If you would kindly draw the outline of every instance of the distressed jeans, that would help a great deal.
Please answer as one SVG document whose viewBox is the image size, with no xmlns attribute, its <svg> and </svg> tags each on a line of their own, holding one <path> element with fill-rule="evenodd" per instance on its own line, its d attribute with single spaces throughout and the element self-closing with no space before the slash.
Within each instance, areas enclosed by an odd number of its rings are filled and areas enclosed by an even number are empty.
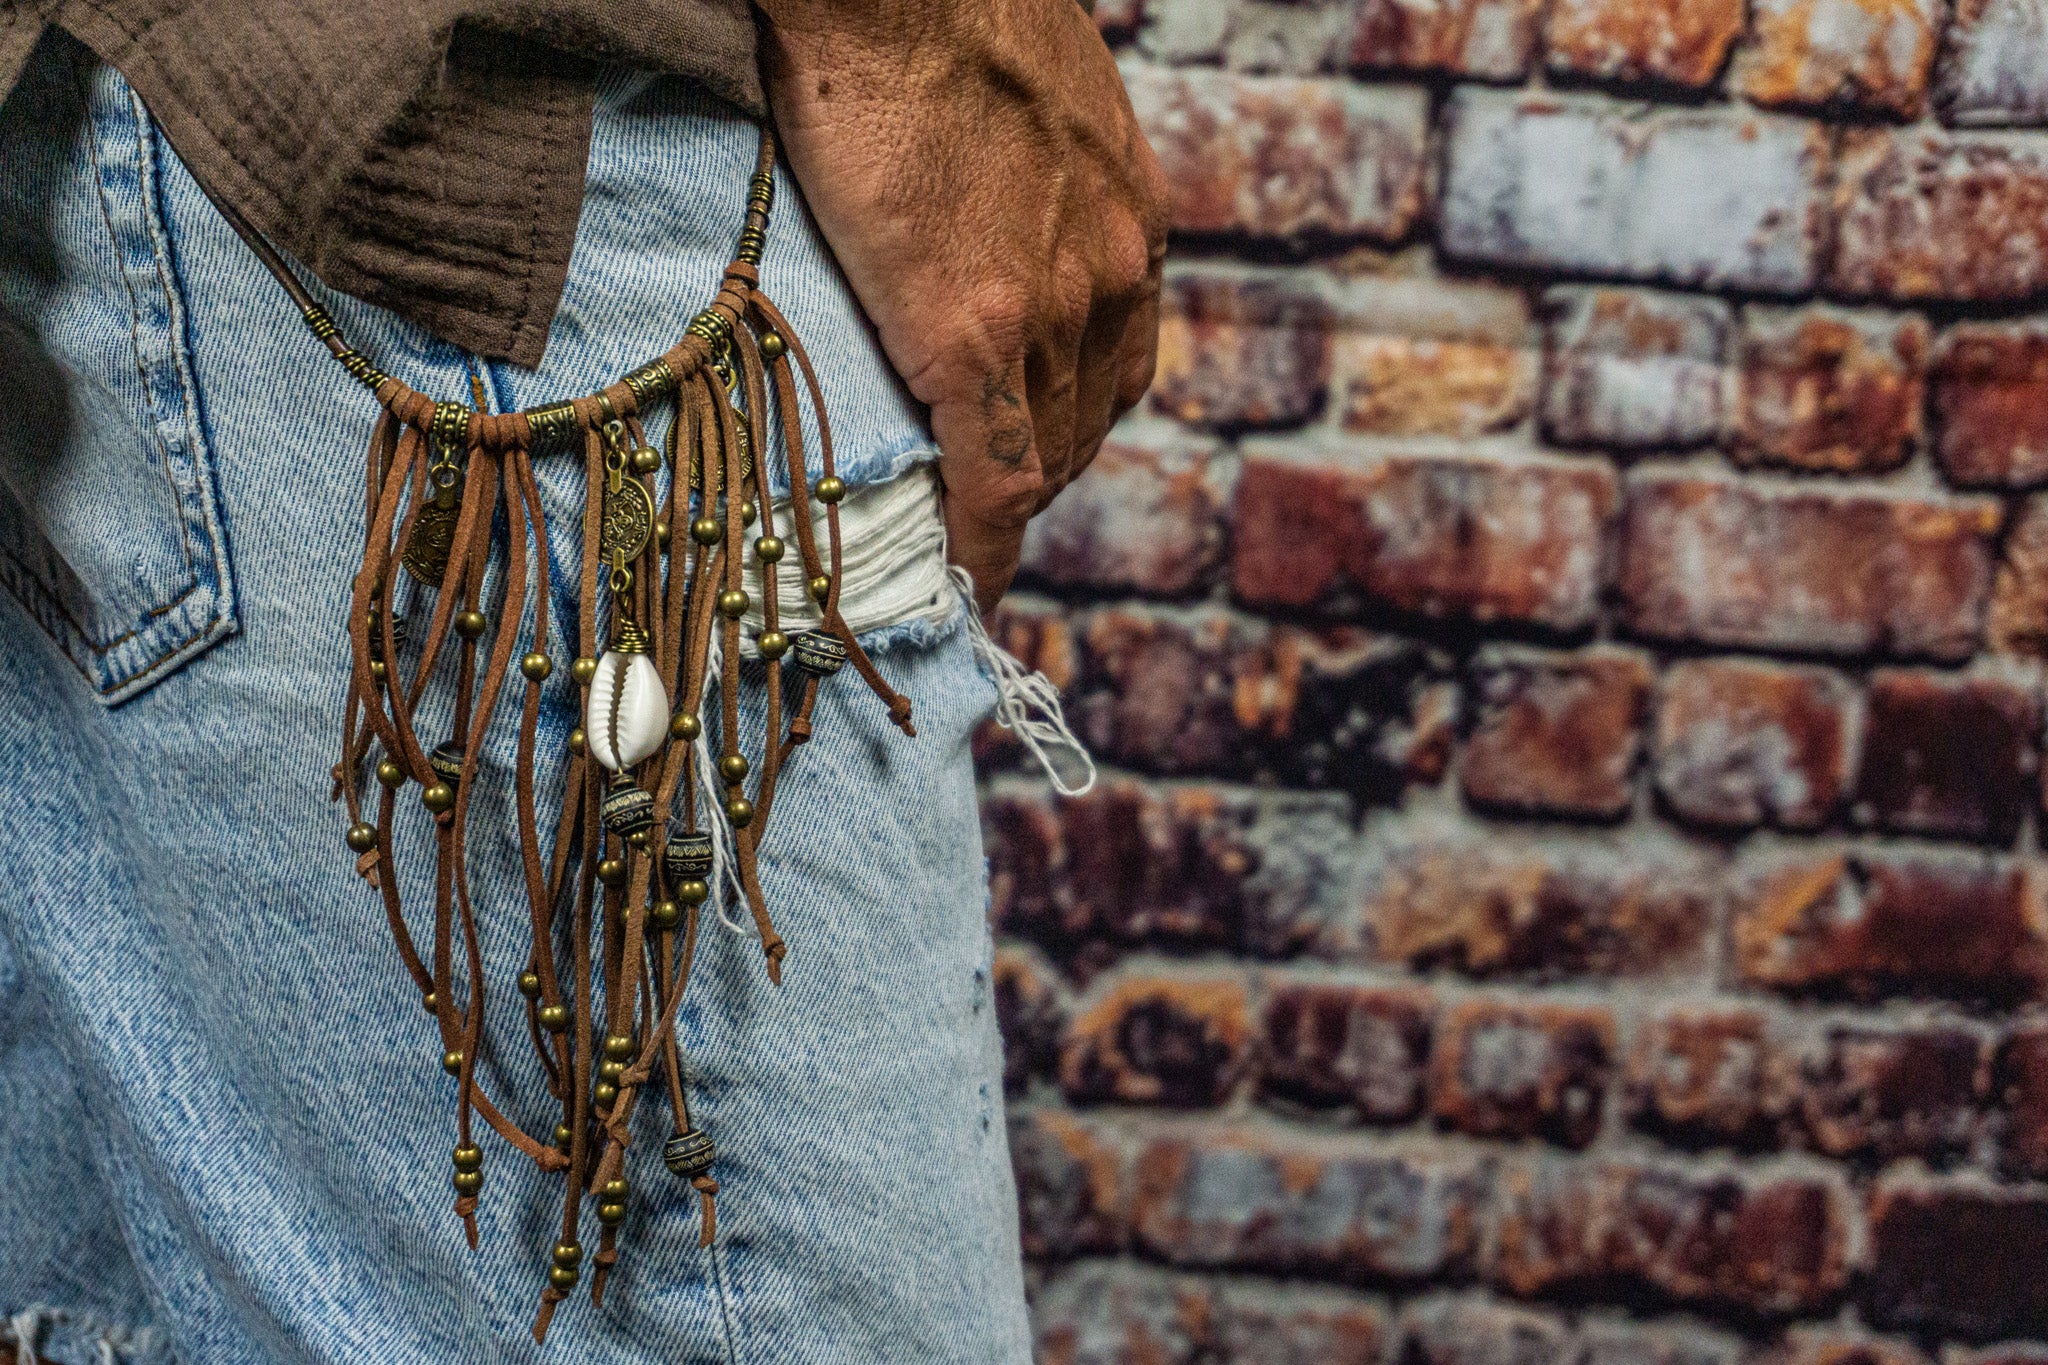
<svg viewBox="0 0 2048 1365">
<path fill-rule="evenodd" d="M 828 686 L 813 740 L 786 770 L 762 874 L 791 950 L 783 988 L 767 983 L 757 945 L 710 921 L 678 1029 L 694 1115 L 720 1147 L 718 1240 L 699 1251 L 696 1195 L 661 1168 L 656 1108 L 627 1156 L 635 1194 L 603 1308 L 572 1296 L 541 1349 L 528 1334 L 560 1217 L 558 1188 L 489 1134 L 481 1251 L 467 1249 L 447 1189 L 455 1105 L 436 1034 L 396 956 L 377 896 L 353 872 L 329 789 L 347 673 L 346 589 L 361 549 L 362 454 L 375 413 L 216 214 L 119 76 L 53 34 L 0 114 L 0 882 L 0 1333 L 27 1361 L 284 1362 L 1005 1362 L 1029 1360 L 968 737 L 996 697 L 960 622 L 912 621 L 865 637 L 883 671 L 915 701 L 919 737 L 903 739 L 865 688 Z M 713 290 L 730 248 L 755 143 L 752 125 L 675 81 L 613 72 L 601 87 L 580 234 L 544 366 L 536 373 L 481 362 L 367 304 L 321 295 L 373 362 L 428 393 L 466 394 L 474 374 L 499 411 L 586 392 L 669 345 Z M 842 475 L 854 486 L 897 477 L 935 452 L 787 183 L 762 274 L 822 369 Z M 507 746 L 485 756 L 468 837 L 488 975 L 510 983 L 527 952 Z M 553 1124 L 514 992 L 495 990 L 484 1078 L 531 1133 Z M 538 467 L 558 559 L 556 621 L 571 622 L 581 468 Z M 562 668 L 544 696 L 539 790 L 558 793 L 574 690 Z"/>
</svg>

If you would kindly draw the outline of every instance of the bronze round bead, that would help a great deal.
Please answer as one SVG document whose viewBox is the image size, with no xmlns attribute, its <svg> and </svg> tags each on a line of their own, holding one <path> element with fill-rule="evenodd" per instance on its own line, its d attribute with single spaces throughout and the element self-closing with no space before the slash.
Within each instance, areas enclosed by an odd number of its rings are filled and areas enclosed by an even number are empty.
<svg viewBox="0 0 2048 1365">
<path fill-rule="evenodd" d="M 538 1021 L 548 1031 L 558 1033 L 565 1031 L 569 1020 L 569 1012 L 565 1006 L 557 1004 L 542 1007 L 538 1012 Z"/>
<path fill-rule="evenodd" d="M 701 545 L 709 546 L 717 543 L 722 535 L 722 524 L 714 517 L 704 516 L 692 520 L 690 531 L 692 538 Z"/>
<path fill-rule="evenodd" d="M 423 790 L 420 800 L 427 810 L 437 815 L 446 812 L 452 808 L 455 803 L 455 790 L 445 782 L 437 781 Z"/>
<path fill-rule="evenodd" d="M 607 1182 L 600 1191 L 603 1201 L 610 1203 L 621 1203 L 627 1198 L 630 1192 L 629 1182 L 624 1177 L 617 1177 Z"/>
<path fill-rule="evenodd" d="M 613 1060 L 607 1060 L 599 1065 L 598 1074 L 603 1081 L 616 1084 L 624 1074 L 625 1068 L 625 1063 Z"/>
<path fill-rule="evenodd" d="M 480 1192 L 483 1182 L 483 1173 L 479 1170 L 459 1170 L 452 1176 L 452 1183 L 457 1192 L 466 1196 L 473 1196 Z"/>
<path fill-rule="evenodd" d="M 521 973 L 517 979 L 517 987 L 522 996 L 530 1000 L 541 996 L 542 982 L 537 972 L 530 969 Z"/>
<path fill-rule="evenodd" d="M 846 491 L 845 483 L 837 475 L 827 475 L 819 480 L 814 491 L 819 500 L 828 504 L 835 504 L 842 500 Z"/>
<path fill-rule="evenodd" d="M 743 499 L 741 505 L 741 517 L 743 525 L 751 526 L 757 515 L 757 509 L 755 503 L 750 499 Z"/>
<path fill-rule="evenodd" d="M 728 783 L 738 783 L 744 780 L 749 771 L 749 764 L 744 755 L 735 753 L 722 757 L 719 762 L 720 773 Z"/>
<path fill-rule="evenodd" d="M 718 594 L 717 605 L 720 612 L 729 618 L 737 618 L 744 615 L 751 603 L 749 595 L 742 589 L 727 589 Z"/>
<path fill-rule="evenodd" d="M 388 667 L 382 659 L 370 661 L 369 670 L 374 681 L 383 682 L 388 674 Z"/>
<path fill-rule="evenodd" d="M 570 729 L 567 738 L 567 746 L 571 754 L 580 757 L 587 753 L 587 736 L 585 731 L 581 726 Z"/>
<path fill-rule="evenodd" d="M 601 1225 L 614 1228 L 624 1220 L 627 1210 L 623 1203 L 602 1203 L 598 1209 L 598 1215 Z"/>
<path fill-rule="evenodd" d="M 568 1290 L 574 1288 L 580 1278 L 576 1267 L 557 1264 L 550 1269 L 549 1276 L 550 1285 L 559 1290 Z"/>
<path fill-rule="evenodd" d="M 654 533 L 657 546 L 661 551 L 668 551 L 672 541 L 672 529 L 670 523 L 665 519 L 657 519 L 654 524 Z"/>
<path fill-rule="evenodd" d="M 596 871 L 597 879 L 608 887 L 615 887 L 624 883 L 627 874 L 626 863 L 621 859 L 608 857 L 599 861 Z"/>
<path fill-rule="evenodd" d="M 606 1057 L 615 1060 L 625 1060 L 631 1058 L 634 1052 L 634 1040 L 628 1035 L 609 1035 L 604 1042 L 604 1050 Z"/>
<path fill-rule="evenodd" d="M 556 1244 L 552 1254 L 554 1263 L 558 1266 L 574 1267 L 580 1264 L 582 1249 L 579 1242 L 563 1241 Z"/>
<path fill-rule="evenodd" d="M 451 1075 L 457 1075 L 461 1070 L 464 1060 L 464 1054 L 459 1050 L 450 1050 L 444 1054 L 442 1061 L 444 1071 Z"/>
<path fill-rule="evenodd" d="M 660 453 L 652 447 L 643 445 L 634 450 L 630 458 L 631 467 L 635 473 L 644 475 L 653 473 L 661 467 L 662 459 Z"/>
<path fill-rule="evenodd" d="M 455 621 L 455 630 L 464 639 L 476 639 L 484 633 L 488 622 L 482 612 L 474 609 L 468 609 L 457 614 Z"/>
<path fill-rule="evenodd" d="M 378 763 L 376 770 L 377 779 L 385 787 L 395 789 L 406 781 L 405 771 L 393 759 L 385 758 Z"/>
<path fill-rule="evenodd" d="M 438 1013 L 438 997 L 435 991 L 427 991 L 422 998 L 422 1008 L 429 1016 Z"/>
<path fill-rule="evenodd" d="M 778 630 L 764 632 L 757 638 L 757 647 L 762 657 L 772 662 L 780 658 L 787 652 L 790 642 L 786 634 Z"/>
<path fill-rule="evenodd" d="M 754 813 L 753 802 L 741 797 L 727 799 L 725 806 L 729 820 L 735 828 L 744 828 L 750 823 Z"/>
<path fill-rule="evenodd" d="M 600 1080 L 593 1090 L 593 1100 L 596 1106 L 601 1109 L 610 1107 L 617 1098 L 618 1091 L 616 1085 L 607 1080 Z"/>
<path fill-rule="evenodd" d="M 475 1143 L 466 1143 L 455 1147 L 453 1154 L 453 1162 L 457 1171 L 474 1171 L 480 1169 L 483 1160 L 481 1150 Z"/>
<path fill-rule="evenodd" d="M 588 685 L 595 675 L 598 665 L 596 659 L 585 656 L 577 658 L 571 665 L 571 675 L 579 685 Z"/>
<path fill-rule="evenodd" d="M 527 654 L 522 658 L 521 669 L 524 676 L 531 681 L 538 683 L 546 680 L 552 672 L 552 660 L 543 652 L 535 651 Z"/>
<path fill-rule="evenodd" d="M 707 883 L 700 879 L 690 879 L 678 883 L 675 888 L 677 899 L 685 904 L 692 905 L 700 905 L 707 899 L 709 892 Z"/>
<path fill-rule="evenodd" d="M 782 558 L 784 551 L 784 544 L 780 538 L 772 535 L 765 535 L 757 539 L 755 546 L 756 557 L 765 563 L 776 563 Z"/>
<path fill-rule="evenodd" d="M 823 604 L 829 596 L 832 588 L 832 582 L 829 576 L 821 574 L 810 579 L 807 586 L 811 597 L 818 603 Z"/>
<path fill-rule="evenodd" d="M 674 930 L 680 923 L 682 914 L 680 905 L 675 900 L 661 900 L 650 906 L 647 913 L 648 923 L 656 930 L 665 932 Z"/>
<path fill-rule="evenodd" d="M 651 830 L 643 828 L 632 832 L 626 836 L 627 842 L 635 848 L 644 849 L 650 844 Z"/>
<path fill-rule="evenodd" d="M 573 1142 L 573 1131 L 565 1124 L 558 1124 L 554 1131 L 554 1145 L 560 1149 L 567 1149 Z"/>
<path fill-rule="evenodd" d="M 670 733 L 672 739 L 678 742 L 687 743 L 695 740 L 701 732 L 701 724 L 696 716 L 683 712 L 679 712 L 671 718 Z"/>
<path fill-rule="evenodd" d="M 778 333 L 771 331 L 763 334 L 759 341 L 759 349 L 762 356 L 771 361 L 778 359 L 786 353 L 786 343 Z"/>
<path fill-rule="evenodd" d="M 347 846 L 352 850 L 361 853 L 367 852 L 376 847 L 378 837 L 376 827 L 368 823 L 358 822 L 349 827 L 346 837 Z"/>
</svg>

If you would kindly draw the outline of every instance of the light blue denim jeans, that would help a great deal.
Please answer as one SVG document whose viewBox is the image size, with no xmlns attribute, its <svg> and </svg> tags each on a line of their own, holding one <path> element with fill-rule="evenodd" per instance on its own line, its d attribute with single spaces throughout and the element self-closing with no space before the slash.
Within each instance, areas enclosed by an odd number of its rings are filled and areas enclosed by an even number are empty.
<svg viewBox="0 0 2048 1365">
<path fill-rule="evenodd" d="M 528 1336 L 559 1218 L 559 1187 L 487 1133 L 481 1251 L 467 1250 L 447 1189 L 455 1087 L 328 797 L 346 674 L 346 589 L 362 538 L 362 454 L 374 412 L 215 213 L 119 77 L 53 36 L 0 116 L 0 988 L 0 1336 L 49 1361 L 317 1362 L 1022 1362 L 1029 1358 L 990 981 L 985 878 L 967 746 L 994 697 L 960 624 L 902 626 L 871 639 L 880 666 L 915 702 L 919 737 L 904 740 L 850 673 L 827 688 L 816 730 L 781 785 L 763 878 L 791 950 L 783 988 L 768 985 L 757 944 L 710 926 L 678 1027 L 696 1119 L 719 1143 L 719 1239 L 700 1252 L 696 1196 L 660 1166 L 657 1105 L 628 1157 L 635 1193 L 604 1307 L 573 1296 L 541 1349 Z M 484 365 L 381 311 L 339 296 L 324 301 L 373 361 L 430 394 L 465 395 L 474 368 L 501 411 L 586 392 L 667 347 L 711 292 L 734 240 L 754 129 L 680 84 L 617 73 L 603 83 L 575 262 L 540 373 Z M 933 455 L 918 412 L 899 389 L 787 182 L 763 276 L 820 363 L 848 482 L 882 480 Z M 484 757 L 468 840 L 494 994 L 485 1080 L 532 1133 L 554 1122 L 510 983 L 528 951 L 505 741 Z M 581 469 L 541 467 L 559 569 L 575 562 Z M 542 713 L 543 752 L 557 754 L 576 717 L 564 669 Z M 557 572 L 556 620 L 574 622 L 569 573 Z"/>
</svg>

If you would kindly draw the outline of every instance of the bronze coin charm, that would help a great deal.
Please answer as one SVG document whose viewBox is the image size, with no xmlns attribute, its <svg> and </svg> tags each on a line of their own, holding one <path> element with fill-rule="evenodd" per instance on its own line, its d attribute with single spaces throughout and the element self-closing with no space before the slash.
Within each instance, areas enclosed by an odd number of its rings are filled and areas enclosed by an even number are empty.
<svg viewBox="0 0 2048 1365">
<path fill-rule="evenodd" d="M 460 514 L 460 495 L 451 487 L 437 493 L 420 508 L 401 558 L 404 568 L 423 585 L 438 588 L 443 582 L 452 553 Z"/>
<path fill-rule="evenodd" d="M 639 478 L 627 477 L 619 480 L 616 489 L 607 489 L 603 500 L 600 537 L 601 556 L 606 562 L 616 565 L 632 562 L 642 554 L 653 535 L 655 511 L 650 494 Z"/>
</svg>

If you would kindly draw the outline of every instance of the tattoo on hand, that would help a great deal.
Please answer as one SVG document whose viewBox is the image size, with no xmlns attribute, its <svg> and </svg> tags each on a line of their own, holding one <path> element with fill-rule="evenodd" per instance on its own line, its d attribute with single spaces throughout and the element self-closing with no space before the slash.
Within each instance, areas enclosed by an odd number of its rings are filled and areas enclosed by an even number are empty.
<svg viewBox="0 0 2048 1365">
<path fill-rule="evenodd" d="M 1033 435 L 1029 421 L 1024 415 L 1022 402 L 1002 372 L 992 371 L 984 376 L 982 404 L 988 432 L 987 452 L 990 457 L 1010 469 L 1018 468 L 1030 453 Z"/>
</svg>

